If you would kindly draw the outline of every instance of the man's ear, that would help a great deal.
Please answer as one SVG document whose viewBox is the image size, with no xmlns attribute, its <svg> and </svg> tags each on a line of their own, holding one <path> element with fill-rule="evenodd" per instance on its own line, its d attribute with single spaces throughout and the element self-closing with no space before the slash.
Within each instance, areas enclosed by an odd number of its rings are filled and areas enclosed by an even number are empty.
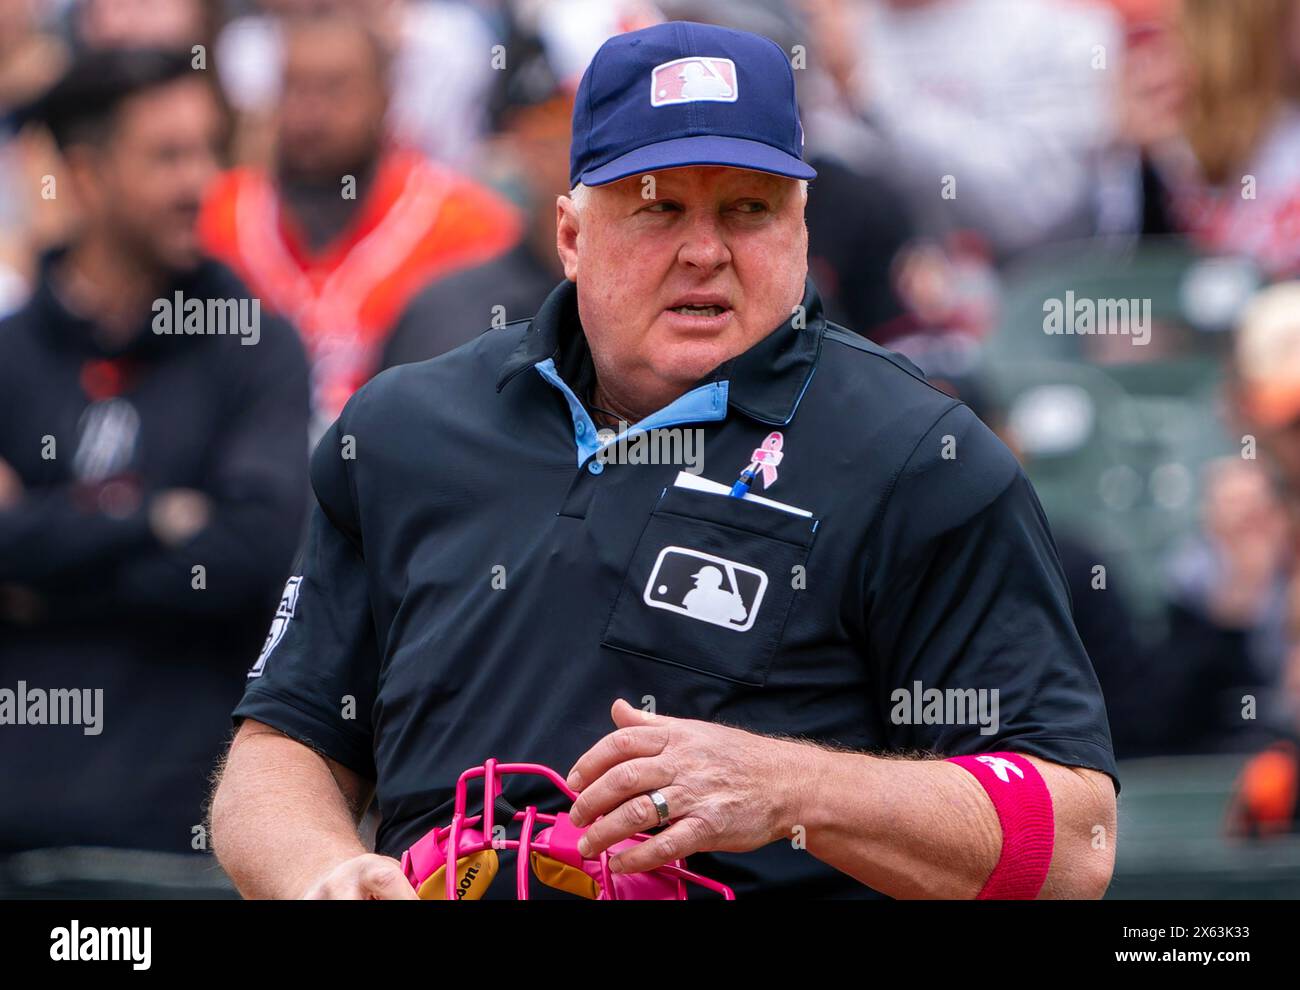
<svg viewBox="0 0 1300 990">
<path fill-rule="evenodd" d="M 68 147 L 62 153 L 65 170 L 74 200 L 83 212 L 89 215 L 98 214 L 100 205 L 103 171 L 106 165 L 102 151 L 94 145 L 87 143 L 78 143 Z"/>
<path fill-rule="evenodd" d="M 570 197 L 562 195 L 556 198 L 556 228 L 557 252 L 563 266 L 566 279 L 576 282 L 578 273 L 578 243 L 580 220 L 579 212 Z"/>
</svg>

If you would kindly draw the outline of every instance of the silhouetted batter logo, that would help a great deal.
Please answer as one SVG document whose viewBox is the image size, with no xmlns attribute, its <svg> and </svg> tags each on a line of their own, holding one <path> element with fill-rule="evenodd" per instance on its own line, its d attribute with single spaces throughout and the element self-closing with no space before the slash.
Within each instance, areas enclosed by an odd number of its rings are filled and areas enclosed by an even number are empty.
<svg viewBox="0 0 1300 990">
<path fill-rule="evenodd" d="M 738 97 L 735 63 L 730 59 L 717 57 L 693 56 L 661 64 L 652 70 L 651 105 L 655 107 L 700 101 L 735 102 Z"/>
<path fill-rule="evenodd" d="M 745 631 L 753 627 L 767 584 L 767 575 L 757 568 L 684 547 L 670 546 L 660 551 L 643 595 L 643 600 L 649 607 L 664 609 L 698 620 L 738 631 Z"/>
</svg>

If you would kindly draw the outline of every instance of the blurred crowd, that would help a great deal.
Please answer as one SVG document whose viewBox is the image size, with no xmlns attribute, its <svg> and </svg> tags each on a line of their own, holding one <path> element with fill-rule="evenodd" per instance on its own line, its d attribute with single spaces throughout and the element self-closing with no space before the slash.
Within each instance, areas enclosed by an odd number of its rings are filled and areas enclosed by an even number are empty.
<svg viewBox="0 0 1300 990">
<path fill-rule="evenodd" d="M 1259 753 L 1242 779 L 1239 828 L 1260 831 L 1295 828 L 1300 695 L 1300 42 L 1300 0 L 124 0 L 0 0 L 0 688 L 103 687 L 103 734 L 63 726 L 0 745 L 0 853 L 55 844 L 202 850 L 206 780 L 229 735 L 229 715 L 274 615 L 306 513 L 308 449 L 359 385 L 388 366 L 435 357 L 493 326 L 530 316 L 562 276 L 554 246 L 555 197 L 568 192 L 568 139 L 574 92 L 588 60 L 606 37 L 668 18 L 705 21 L 767 34 L 790 55 L 799 83 L 808 159 L 819 172 L 809 194 L 810 272 L 835 322 L 904 353 L 995 427 L 1030 470 L 1057 470 L 1063 454 L 1041 438 L 1071 407 L 1019 405 L 995 358 L 1052 339 L 1042 319 L 1013 321 L 1011 300 L 1047 268 L 1064 287 L 1085 267 L 1131 274 L 1168 255 L 1219 274 L 1183 284 L 1177 316 L 1159 319 L 1149 348 L 1101 335 L 1080 341 L 1064 360 L 1120 380 L 1130 364 L 1161 372 L 1200 358 L 1214 367 L 1212 391 L 1173 395 L 1212 408 L 1221 447 L 1194 465 L 1193 510 L 1147 562 L 1162 575 L 1157 609 L 1134 607 L 1103 527 L 1049 508 L 1082 635 L 1104 686 L 1118 758 L 1213 752 Z M 189 302 L 224 301 L 259 320 L 257 336 L 187 337 Z"/>
</svg>

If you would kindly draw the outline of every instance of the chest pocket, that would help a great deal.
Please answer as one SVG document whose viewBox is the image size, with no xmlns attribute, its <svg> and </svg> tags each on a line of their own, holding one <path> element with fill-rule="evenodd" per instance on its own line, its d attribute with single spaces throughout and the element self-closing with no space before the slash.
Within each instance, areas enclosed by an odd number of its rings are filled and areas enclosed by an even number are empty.
<svg viewBox="0 0 1300 990">
<path fill-rule="evenodd" d="M 742 499 L 670 486 L 661 497 L 639 539 L 602 640 L 603 645 L 749 685 L 764 685 L 797 591 L 796 568 L 806 566 L 818 520 Z"/>
</svg>

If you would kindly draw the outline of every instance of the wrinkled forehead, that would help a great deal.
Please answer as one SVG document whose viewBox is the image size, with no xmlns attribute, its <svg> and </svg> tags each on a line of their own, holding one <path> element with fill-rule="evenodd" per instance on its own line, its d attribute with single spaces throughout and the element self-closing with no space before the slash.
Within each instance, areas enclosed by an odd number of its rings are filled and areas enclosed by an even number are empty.
<svg viewBox="0 0 1300 990">
<path fill-rule="evenodd" d="M 761 171 L 725 166 L 702 165 L 677 167 L 638 174 L 593 188 L 615 196 L 641 199 L 645 198 L 686 197 L 705 199 L 748 195 L 774 197 L 795 194 L 800 180 Z"/>
</svg>

